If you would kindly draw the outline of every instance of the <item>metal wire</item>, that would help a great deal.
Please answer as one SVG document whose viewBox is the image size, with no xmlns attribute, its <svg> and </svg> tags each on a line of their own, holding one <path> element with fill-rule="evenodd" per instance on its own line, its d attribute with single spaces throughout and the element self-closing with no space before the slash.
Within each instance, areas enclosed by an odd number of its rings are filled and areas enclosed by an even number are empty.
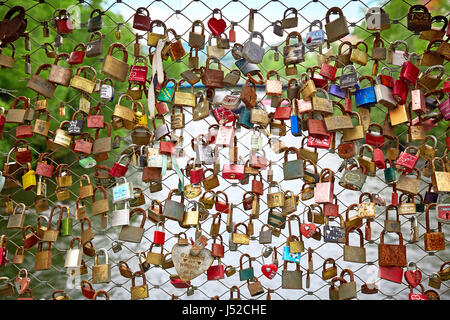
<svg viewBox="0 0 450 320">
<path fill-rule="evenodd" d="M 261 226 L 266 222 L 268 210 L 265 196 L 260 197 L 261 211 L 259 219 L 253 219 L 255 233 L 251 238 L 251 245 L 238 247 L 236 252 L 229 250 L 228 240 L 231 235 L 225 229 L 226 217 L 222 216 L 221 231 L 225 248 L 225 257 L 220 263 L 238 268 L 240 254 L 249 253 L 254 259 L 255 274 L 266 290 L 273 290 L 272 299 L 328 299 L 329 282 L 321 279 L 322 262 L 329 257 L 333 257 L 339 269 L 350 268 L 354 273 L 358 288 L 358 299 L 406 299 L 409 292 L 408 283 L 396 284 L 378 279 L 379 293 L 375 295 L 365 295 L 360 292 L 360 287 L 372 275 L 370 267 L 378 262 L 377 247 L 380 232 L 384 226 L 384 208 L 377 207 L 377 216 L 372 223 L 372 240 L 366 242 L 367 264 L 357 264 L 343 261 L 343 245 L 305 238 L 305 248 L 311 247 L 313 255 L 314 272 L 311 276 L 311 287 L 298 290 L 281 289 L 281 275 L 282 263 L 273 281 L 266 279 L 259 270 L 263 263 L 260 244 L 256 240 Z M 100 228 L 100 220 L 92 218 L 95 237 L 93 241 L 96 249 L 104 248 L 108 250 L 112 273 L 111 283 L 93 285 L 96 290 L 105 289 L 113 299 L 129 299 L 131 281 L 119 275 L 117 263 L 122 260 L 128 263 L 133 271 L 139 270 L 139 252 L 147 252 L 153 238 L 154 224 L 146 221 L 144 236 L 140 244 L 121 243 L 123 249 L 117 253 L 112 252 L 112 243 L 117 240 L 119 229 L 110 227 L 104 230 Z M 191 295 L 184 289 L 176 289 L 170 284 L 169 275 L 176 273 L 175 269 L 165 270 L 159 267 L 152 266 L 146 274 L 149 291 L 149 299 L 179 298 L 184 299 L 209 299 L 217 295 L 221 299 L 228 299 L 231 286 L 236 285 L 240 287 L 242 299 L 251 299 L 244 282 L 239 281 L 236 274 L 231 277 L 216 281 L 207 281 L 204 275 L 191 281 L 195 292 Z M 13 274 L 23 267 L 30 271 L 31 287 L 36 298 L 50 298 L 53 290 L 65 289 L 73 299 L 82 298 L 79 287 L 72 288 L 67 286 L 67 273 L 62 263 L 71 238 L 60 238 L 53 247 L 53 261 L 51 269 L 46 271 L 33 271 L 35 249 L 27 251 L 25 261 L 22 265 L 8 264 L 6 273 Z M 421 235 L 419 243 L 407 243 L 408 261 L 414 261 L 423 274 L 423 282 L 426 287 L 429 276 L 438 270 L 442 263 L 449 260 L 448 250 L 434 253 L 425 252 L 422 243 L 425 222 L 423 213 L 418 213 L 417 217 Z M 303 34 L 307 31 L 311 22 L 302 12 L 310 6 L 315 6 L 324 14 L 331 6 L 325 1 L 311 1 L 299 6 L 298 2 L 280 1 L 267 1 L 256 6 L 256 19 L 263 19 L 267 26 L 259 31 L 264 35 L 271 32 L 272 22 L 263 15 L 268 10 L 278 10 L 280 18 L 285 9 L 293 6 L 298 9 L 300 23 L 307 23 L 307 28 L 296 30 Z M 168 13 L 165 24 L 170 28 L 172 19 L 181 17 L 187 21 L 185 30 L 180 34 L 182 41 L 187 43 L 192 23 L 196 18 L 206 22 L 211 16 L 201 17 L 187 14 L 191 6 L 204 6 L 211 14 L 215 4 L 204 1 L 189 1 L 182 8 L 176 9 L 167 1 L 152 1 L 146 7 L 151 12 L 156 8 Z M 129 25 L 134 17 L 125 17 L 120 21 L 116 21 L 116 16 L 112 12 L 134 11 L 138 8 L 133 1 L 113 1 L 103 12 L 103 40 L 109 45 L 115 42 L 114 33 L 119 26 L 122 32 L 136 33 Z M 194 153 L 189 141 L 200 133 L 205 133 L 210 125 L 216 123 L 211 116 L 199 122 L 193 122 L 191 110 L 184 110 L 186 117 L 183 142 L 177 149 L 181 168 Z M 168 171 L 162 182 L 164 190 L 150 194 L 149 186 L 141 181 L 140 172 L 131 165 L 125 177 L 135 185 L 142 188 L 147 202 L 142 208 L 148 208 L 152 199 L 164 201 L 169 191 L 177 186 L 178 178 L 174 171 Z M 220 190 L 226 191 L 234 208 L 234 222 L 249 221 L 249 212 L 242 209 L 242 194 L 249 189 L 247 185 L 232 182 L 220 178 Z M 235 21 L 237 33 L 250 34 L 245 26 L 250 8 L 244 1 L 229 1 L 220 8 L 223 12 L 232 7 L 230 14 L 222 15 L 228 25 Z M 300 189 L 298 182 L 284 181 L 281 174 L 283 155 L 272 153 L 266 139 L 264 147 L 268 158 L 273 162 L 274 180 L 280 181 L 284 191 L 291 190 L 298 194 Z M 368 177 L 362 192 L 378 193 L 389 201 L 391 188 L 384 183 L 382 173 L 379 169 L 375 178 Z M 341 160 L 333 151 L 319 149 L 318 170 L 328 167 L 335 172 L 336 182 L 343 174 L 337 171 Z M 164 253 L 170 252 L 179 232 L 186 231 L 189 237 L 194 235 L 195 229 L 184 230 L 171 220 L 165 223 L 166 241 L 163 249 Z M 73 152 L 63 158 L 73 169 L 73 186 L 70 190 L 72 199 L 77 199 L 81 173 L 86 173 L 78 167 L 78 155 Z M 340 207 L 339 211 L 343 215 L 349 205 L 358 201 L 360 193 L 340 188 L 336 183 L 335 192 Z M 38 32 L 41 27 L 41 17 L 33 16 L 33 8 L 42 4 L 48 5 L 51 12 L 59 7 L 49 2 L 26 5 L 26 14 L 29 21 L 28 33 Z M 241 130 L 237 133 L 239 153 L 247 159 L 251 130 Z M 7 232 L 10 252 L 22 244 L 22 232 Z M 34 58 L 43 49 L 42 44 L 30 37 L 32 50 L 29 54 L 33 66 L 43 63 Z M 277 248 L 279 262 L 288 236 L 286 227 L 279 238 L 274 238 L 273 245 Z M 54 99 L 59 103 L 63 101 L 72 112 L 78 111 L 77 102 L 82 94 L 77 94 L 68 101 L 55 95 Z M 351 28 L 363 30 L 367 33 L 366 41 L 374 35 L 361 26 L 365 14 L 361 12 L 357 20 L 348 22 Z M 97 9 L 88 1 L 73 1 L 73 6 L 67 9 L 77 8 L 90 10 Z M 34 211 L 34 205 L 28 206 L 26 224 L 34 225 L 38 214 Z M 289 135 L 281 139 L 288 145 L 300 147 L 300 140 Z M 110 151 L 108 164 L 112 164 L 124 149 L 123 144 L 121 148 Z M 208 235 L 213 211 L 201 225 L 202 233 Z M 442 283 L 440 294 L 442 299 L 449 299 L 448 284 Z M 341 7 L 360 5 L 366 10 L 369 6 L 362 1 L 349 1 Z M 16 139 L 14 132 L 6 131 L 4 135 L 12 147 Z M 228 162 L 228 150 L 224 148 L 220 150 L 221 164 Z M 304 208 L 314 202 L 300 200 L 297 213 L 301 214 Z M 51 206 L 58 203 L 55 199 L 56 191 L 46 195 Z M 19 189 L 10 195 L 16 204 L 23 193 Z M 301 257 L 301 270 L 306 274 L 308 257 Z M 2 93 L 13 98 L 21 94 L 4 88 Z M 84 259 L 90 272 L 95 260 L 84 255 Z M 428 189 L 429 179 L 422 177 L 421 193 Z M 409 229 L 409 221 L 401 216 L 403 233 Z M 132 58 L 134 40 L 124 44 Z M 4 10 L 15 5 L 13 1 L 4 1 L 0 7 Z M 299 64 L 299 70 L 304 70 L 314 57 L 308 57 L 304 64 Z M 112 114 L 115 104 L 109 103 L 101 106 Z M 167 71 L 177 64 L 184 64 L 188 69 L 185 59 L 166 66 Z M 443 135 L 438 137 L 438 150 L 443 150 L 444 142 Z M 122 138 L 126 146 L 131 145 L 131 137 L 129 133 Z M 98 71 L 104 59 L 99 58 L 92 66 Z M 64 42 L 77 43 L 70 35 L 64 35 Z M 283 75 L 282 66 L 277 71 L 285 83 L 290 79 Z M 403 28 L 406 15 L 395 19 Z M 95 94 L 90 97 L 91 106 L 99 102 Z M 73 235 L 80 234 L 79 223 L 75 223 Z M 265 41 L 266 55 L 274 44 Z M 222 68 L 229 71 L 235 67 L 224 62 Z M 5 229 L 8 217 L 4 215 L 0 227 Z M 45 180 L 53 189 L 56 185 L 55 180 Z M 226 62 L 230 54 L 231 48 L 221 60 Z M 58 118 L 50 114 L 53 123 L 59 124 Z M 266 193 L 268 184 L 264 172 L 263 179 Z M 85 29 L 88 21 L 81 21 L 81 29 Z M 409 132 L 405 130 L 398 137 L 403 138 Z M 75 203 L 70 202 L 69 206 L 74 213 Z M 33 147 L 33 154 L 40 154 L 39 150 Z M 269 98 L 260 93 L 257 99 Z M 448 228 L 446 224 L 442 229 L 448 234 Z M 37 155 L 31 164 L 35 168 Z M 112 199 L 112 193 L 108 189 L 108 197 Z M 268 72 L 261 64 L 262 73 Z M 357 69 L 360 76 L 362 71 L 360 65 Z M 256 299 L 263 299 L 267 296 L 263 294 Z M 185 200 L 187 208 L 192 201 Z M 90 273 L 82 279 L 91 279 Z M 55 166 L 63 161 L 54 161 Z M 207 56 L 203 50 L 199 55 Z M 407 39 L 416 35 L 412 32 Z M 380 66 L 385 65 L 384 61 L 380 61 Z M 209 29 L 204 31 L 209 37 Z M 387 111 L 377 106 L 377 110 Z M 383 7 L 391 1 L 385 1 Z M 283 30 L 285 36 L 289 31 Z M 288 133 L 290 127 L 286 122 Z"/>
</svg>

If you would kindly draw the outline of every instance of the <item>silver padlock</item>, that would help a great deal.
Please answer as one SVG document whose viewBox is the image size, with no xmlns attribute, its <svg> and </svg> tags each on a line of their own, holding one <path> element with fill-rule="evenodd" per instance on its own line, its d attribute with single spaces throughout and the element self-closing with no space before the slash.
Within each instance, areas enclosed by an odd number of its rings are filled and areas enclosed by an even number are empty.
<svg viewBox="0 0 450 320">
<path fill-rule="evenodd" d="M 105 102 L 112 102 L 114 99 L 114 89 L 112 85 L 112 80 L 108 79 L 105 79 L 102 84 L 100 90 L 100 99 Z M 111 85 L 104 83 L 109 80 L 110 82 L 111 80 Z"/>
<path fill-rule="evenodd" d="M 263 258 L 268 258 L 272 253 L 273 252 L 273 248 L 269 246 L 265 246 L 264 250 L 263 248 L 263 253 L 261 254 L 265 257 Z"/>
<path fill-rule="evenodd" d="M 122 248 L 121 243 L 117 241 L 113 241 L 112 248 L 113 252 L 116 253 L 122 250 Z"/>
<path fill-rule="evenodd" d="M 263 35 L 259 32 L 255 31 L 256 32 L 252 32 L 249 38 L 245 44 L 243 46 L 242 54 L 245 59 L 249 62 L 252 63 L 257 64 L 261 63 L 265 52 L 263 47 L 264 43 L 264 39 Z M 251 40 L 255 37 L 259 37 L 261 41 L 260 46 Z"/>
</svg>

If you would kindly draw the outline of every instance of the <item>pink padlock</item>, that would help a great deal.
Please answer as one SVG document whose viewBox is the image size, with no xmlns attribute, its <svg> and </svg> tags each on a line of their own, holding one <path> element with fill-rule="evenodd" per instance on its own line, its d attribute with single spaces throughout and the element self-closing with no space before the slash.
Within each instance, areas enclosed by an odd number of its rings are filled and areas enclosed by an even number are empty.
<svg viewBox="0 0 450 320">
<path fill-rule="evenodd" d="M 412 111 L 416 113 L 417 114 L 421 114 L 426 112 L 426 109 L 425 96 L 421 89 L 417 88 L 411 91 L 411 101 Z"/>
<path fill-rule="evenodd" d="M 385 167 L 385 163 L 384 154 L 382 150 L 378 148 L 375 148 L 373 152 L 373 156 L 374 162 L 377 168 L 380 169 L 384 169 Z"/>
<path fill-rule="evenodd" d="M 316 203 L 329 203 L 333 202 L 334 186 L 334 179 L 333 172 L 330 168 L 326 168 L 321 171 L 319 181 L 316 185 L 314 190 L 315 200 Z M 325 177 L 328 175 L 328 178 Z"/>
</svg>

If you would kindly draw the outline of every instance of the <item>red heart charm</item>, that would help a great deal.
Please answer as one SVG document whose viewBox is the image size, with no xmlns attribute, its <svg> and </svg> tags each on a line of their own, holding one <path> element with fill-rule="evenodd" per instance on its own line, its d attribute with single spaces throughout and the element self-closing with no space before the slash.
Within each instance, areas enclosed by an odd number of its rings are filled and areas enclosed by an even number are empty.
<svg viewBox="0 0 450 320">
<path fill-rule="evenodd" d="M 418 270 L 411 271 L 413 270 L 409 270 L 405 272 L 405 279 L 413 288 L 417 287 L 420 283 L 422 279 L 422 275 L 420 271 Z"/>
<path fill-rule="evenodd" d="M 208 26 L 214 36 L 218 36 L 223 33 L 226 28 L 226 22 L 222 19 L 217 19 L 213 17 L 208 20 Z"/>
<path fill-rule="evenodd" d="M 300 227 L 300 231 L 304 237 L 309 238 L 315 234 L 317 230 L 317 226 L 316 225 L 311 223 L 309 224 L 302 223 Z"/>
<path fill-rule="evenodd" d="M 269 279 L 273 279 L 276 274 L 278 267 L 274 264 L 266 264 L 261 267 L 261 269 L 262 273 Z"/>
</svg>

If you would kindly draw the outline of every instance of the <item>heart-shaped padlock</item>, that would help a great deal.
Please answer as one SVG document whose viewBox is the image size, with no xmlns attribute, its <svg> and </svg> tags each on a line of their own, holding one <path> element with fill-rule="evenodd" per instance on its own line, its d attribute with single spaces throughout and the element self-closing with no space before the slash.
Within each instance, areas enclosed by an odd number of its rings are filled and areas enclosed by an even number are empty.
<svg viewBox="0 0 450 320">
<path fill-rule="evenodd" d="M 274 264 L 264 264 L 261 268 L 262 273 L 269 279 L 273 279 L 276 274 L 278 267 Z"/>
<path fill-rule="evenodd" d="M 214 36 L 218 36 L 223 33 L 226 28 L 226 23 L 224 19 L 222 19 L 222 14 L 220 10 L 218 9 L 214 9 L 213 14 L 214 16 L 214 13 L 220 13 L 220 18 L 218 19 L 213 16 L 213 17 L 208 20 L 208 26 Z"/>
<path fill-rule="evenodd" d="M 408 264 L 408 268 L 409 270 L 405 272 L 405 279 L 408 283 L 408 284 L 414 288 L 418 286 L 420 283 L 422 279 L 422 275 L 420 270 L 418 270 L 416 265 L 413 261 Z M 415 268 L 412 270 L 410 270 L 410 268 Z"/>
<path fill-rule="evenodd" d="M 315 224 L 311 223 L 302 223 L 300 227 L 300 231 L 304 237 L 309 238 L 313 236 L 316 232 L 317 231 L 317 227 Z"/>
</svg>

